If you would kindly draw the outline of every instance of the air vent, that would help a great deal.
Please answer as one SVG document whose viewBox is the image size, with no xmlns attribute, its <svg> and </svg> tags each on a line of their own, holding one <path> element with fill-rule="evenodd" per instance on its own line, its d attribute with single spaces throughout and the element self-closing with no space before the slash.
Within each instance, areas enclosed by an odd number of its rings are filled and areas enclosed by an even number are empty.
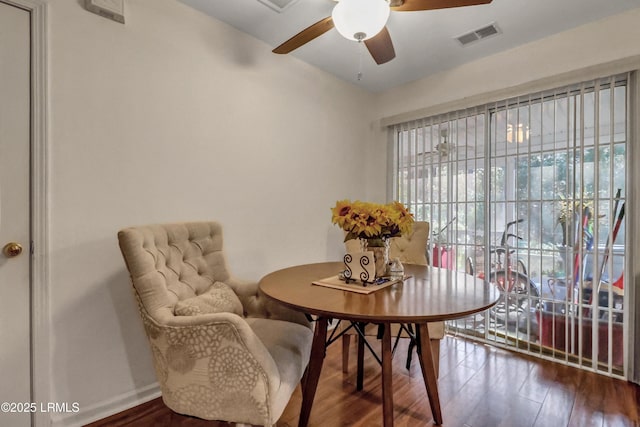
<svg viewBox="0 0 640 427">
<path fill-rule="evenodd" d="M 462 35 L 455 37 L 462 46 L 465 46 L 477 41 L 496 35 L 500 33 L 499 29 L 495 23 L 492 23 L 486 26 Z"/>
<path fill-rule="evenodd" d="M 261 3 L 265 5 L 275 11 L 281 13 L 298 1 L 299 0 L 257 0 Z"/>
</svg>

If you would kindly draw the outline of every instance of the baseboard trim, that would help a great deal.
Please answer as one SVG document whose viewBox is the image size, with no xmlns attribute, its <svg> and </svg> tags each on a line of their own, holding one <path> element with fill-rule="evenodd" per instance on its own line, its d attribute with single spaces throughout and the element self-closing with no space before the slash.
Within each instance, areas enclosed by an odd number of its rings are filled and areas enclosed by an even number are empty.
<svg viewBox="0 0 640 427">
<path fill-rule="evenodd" d="M 158 382 L 148 386 L 126 393 L 87 407 L 81 407 L 78 413 L 65 414 L 57 417 L 52 417 L 52 427 L 79 427 L 106 418 L 110 416 L 150 401 L 161 396 L 161 393 Z"/>
</svg>

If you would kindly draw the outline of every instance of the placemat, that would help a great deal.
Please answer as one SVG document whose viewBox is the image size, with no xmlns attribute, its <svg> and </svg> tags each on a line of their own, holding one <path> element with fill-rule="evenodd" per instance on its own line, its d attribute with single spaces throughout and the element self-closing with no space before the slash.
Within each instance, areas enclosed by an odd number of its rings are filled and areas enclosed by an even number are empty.
<svg viewBox="0 0 640 427">
<path fill-rule="evenodd" d="M 351 281 L 348 283 L 340 279 L 339 275 L 335 275 L 327 278 L 312 282 L 313 285 L 322 286 L 337 289 L 364 294 L 369 294 L 397 283 L 402 282 L 403 278 L 383 278 L 381 283 L 369 283 L 365 286 L 359 281 Z"/>
</svg>

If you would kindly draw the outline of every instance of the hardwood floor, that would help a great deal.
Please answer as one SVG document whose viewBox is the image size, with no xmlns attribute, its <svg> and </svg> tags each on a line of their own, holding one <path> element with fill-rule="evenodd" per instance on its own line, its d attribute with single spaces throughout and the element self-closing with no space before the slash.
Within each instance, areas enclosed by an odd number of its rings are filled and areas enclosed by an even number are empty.
<svg viewBox="0 0 640 427">
<path fill-rule="evenodd" d="M 443 426 L 476 427 L 500 426 L 509 427 L 592 427 L 640 426 L 640 387 L 633 384 L 550 362 L 540 360 L 458 338 L 447 336 L 441 343 L 439 388 L 444 421 Z M 355 392 L 355 345 L 352 345 L 351 366 L 348 374 L 343 374 L 341 368 L 341 347 L 338 343 L 328 348 L 308 427 L 337 427 L 344 426 L 365 427 L 382 426 L 381 368 L 369 354 L 365 359 L 365 378 L 363 391 Z M 410 372 L 404 368 L 407 340 L 402 340 L 393 363 L 394 403 L 395 427 L 433 426 L 433 422 L 419 365 L 415 357 Z M 202 420 L 173 413 L 162 402 L 160 398 L 92 424 L 91 427 L 116 426 L 156 427 L 191 426 L 223 427 L 234 425 L 228 423 Z M 299 386 L 276 427 L 297 427 L 301 400 Z"/>
</svg>

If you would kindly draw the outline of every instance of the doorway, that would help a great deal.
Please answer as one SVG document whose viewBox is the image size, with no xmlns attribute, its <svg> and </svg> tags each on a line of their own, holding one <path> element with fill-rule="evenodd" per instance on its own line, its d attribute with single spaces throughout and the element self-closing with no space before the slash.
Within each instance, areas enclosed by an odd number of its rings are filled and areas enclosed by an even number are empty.
<svg viewBox="0 0 640 427">
<path fill-rule="evenodd" d="M 30 13 L 26 10 L 0 2 L 0 61 L 2 65 L 2 77 L 0 81 L 0 132 L 1 138 L 0 153 L 0 245 L 2 249 L 0 256 L 0 300 L 6 302 L 0 313 L 0 337 L 3 349 L 0 355 L 0 368 L 3 373 L 3 380 L 0 386 L 0 400 L 11 405 L 0 412 L 0 425 L 31 426 L 31 411 L 26 411 L 19 406 L 32 401 L 31 390 L 31 296 L 30 273 L 31 269 L 30 200 L 31 104 L 31 78 Z"/>
<path fill-rule="evenodd" d="M 48 110 L 47 89 L 48 85 L 47 60 L 47 3 L 43 0 L 0 0 L 3 11 L 18 11 L 22 17 L 28 16 L 28 42 L 27 46 L 30 51 L 30 69 L 24 74 L 29 82 L 30 105 L 29 130 L 30 156 L 28 169 L 30 169 L 29 192 L 30 218 L 28 218 L 30 238 L 19 257 L 28 258 L 30 282 L 30 296 L 28 316 L 24 324 L 26 328 L 30 328 L 30 334 L 24 338 L 30 347 L 30 358 L 27 354 L 27 360 L 30 365 L 30 392 L 31 402 L 50 402 L 50 367 L 49 328 L 51 323 L 49 305 L 49 261 L 48 238 L 49 234 L 48 207 L 49 166 L 47 157 L 48 135 Z M 48 413 L 41 411 L 31 414 L 31 425 L 40 426 L 50 425 L 51 421 Z M 13 184 L 13 178 L 9 177 L 6 185 L 4 176 L 0 176 L 0 195 L 4 193 L 5 186 Z M 11 240 L 5 241 L 5 236 L 0 236 L 0 258 L 4 263 L 5 256 L 2 252 L 3 246 Z M 0 142 L 0 159 L 5 157 L 5 142 L 4 137 Z M 2 357 L 8 358 L 8 343 L 3 343 Z M 5 209 L 4 202 L 0 200 L 0 213 Z M 6 217 L 0 217 L 0 228 L 5 223 Z M 12 318 L 9 323 L 12 327 L 18 322 Z M 0 276 L 0 287 L 4 287 L 4 279 Z M 11 425 L 2 419 L 1 425 Z M 4 315 L 0 324 L 6 324 Z M 2 25 L 0 29 L 4 32 L 6 27 Z M 5 302 L 6 306 L 12 305 L 12 302 Z M 12 384 L 8 381 L 2 384 Z"/>
</svg>

